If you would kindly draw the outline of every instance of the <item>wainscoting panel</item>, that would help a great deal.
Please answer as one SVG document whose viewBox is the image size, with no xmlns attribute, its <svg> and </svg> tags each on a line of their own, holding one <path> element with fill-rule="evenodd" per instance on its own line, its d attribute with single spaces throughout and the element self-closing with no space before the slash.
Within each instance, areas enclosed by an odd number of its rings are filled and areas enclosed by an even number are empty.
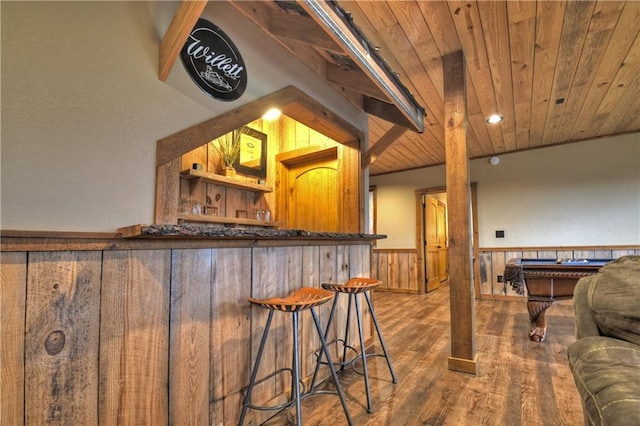
<svg viewBox="0 0 640 426">
<path fill-rule="evenodd" d="M 546 259 L 615 259 L 627 255 L 640 255 L 640 248 L 634 247 L 576 247 L 546 248 L 517 248 L 495 249 L 480 249 L 479 258 L 479 266 L 480 272 L 479 289 L 480 297 L 493 298 L 522 298 L 527 296 L 517 294 L 508 283 L 504 282 L 503 277 L 505 265 L 510 259 L 517 258 Z"/>
<path fill-rule="evenodd" d="M 424 283 L 420 283 L 418 269 L 417 254 L 416 250 L 410 249 L 374 249 L 372 253 L 371 268 L 371 276 L 381 280 L 383 284 L 378 289 L 409 293 L 419 293 L 424 292 Z"/>
<path fill-rule="evenodd" d="M 503 279 L 505 265 L 510 259 L 517 258 L 552 259 L 562 258 L 567 259 L 614 259 L 627 255 L 640 255 L 640 247 L 618 246 L 607 247 L 566 247 L 558 248 L 546 247 L 479 249 L 479 268 L 479 285 L 476 289 L 476 297 L 499 298 L 511 299 L 527 297 L 517 294 Z M 420 267 L 416 249 L 373 249 L 371 263 L 371 276 L 381 280 L 383 284 L 378 289 L 383 290 L 408 293 L 424 293 L 424 284 L 421 280 Z"/>
<path fill-rule="evenodd" d="M 239 247 L 225 247 L 226 241 L 196 241 L 212 247 L 186 248 L 192 240 L 106 240 L 106 246 L 126 245 L 132 249 L 95 250 L 96 241 L 68 240 L 77 250 L 0 252 L 0 390 L 0 425 L 113 425 L 120 424 L 155 425 L 237 425 L 242 404 L 242 389 L 248 385 L 250 369 L 263 331 L 266 310 L 249 305 L 247 297 L 270 297 L 287 294 L 303 286 L 319 287 L 324 282 L 343 282 L 354 276 L 370 276 L 371 246 L 367 243 L 273 241 L 273 246 L 251 247 L 255 242 L 231 242 Z M 291 359 L 291 318 L 286 315 L 275 315 L 259 375 L 263 377 L 277 367 L 288 365 Z M 303 380 L 309 382 L 314 371 L 318 341 L 313 323 L 305 312 L 300 323 L 300 345 Z M 274 377 L 256 388 L 253 403 L 268 403 L 288 398 L 290 381 L 285 376 Z M 340 298 L 329 339 L 346 325 L 347 297 Z M 252 409 L 246 423 L 262 424 L 271 413 Z M 373 339 L 369 310 L 364 307 L 365 339 Z M 318 307 L 319 316 L 326 322 L 332 303 Z M 348 344 L 356 346 L 357 336 L 355 328 L 350 331 Z M 342 345 L 334 345 L 333 350 L 342 352 Z"/>
</svg>

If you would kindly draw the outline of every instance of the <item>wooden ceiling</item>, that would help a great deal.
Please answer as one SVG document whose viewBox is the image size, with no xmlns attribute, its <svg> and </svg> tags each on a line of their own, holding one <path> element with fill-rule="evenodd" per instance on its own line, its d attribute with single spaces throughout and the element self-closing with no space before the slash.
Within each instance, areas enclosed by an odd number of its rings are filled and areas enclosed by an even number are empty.
<svg viewBox="0 0 640 426">
<path fill-rule="evenodd" d="M 441 164 L 445 162 L 443 116 L 443 55 L 462 49 L 467 63 L 467 94 L 469 151 L 472 159 L 611 135 L 640 131 L 640 1 L 341 1 L 335 2 L 346 14 L 426 112 L 424 133 L 398 131 L 397 112 L 371 105 L 372 100 L 392 101 L 353 62 L 347 53 L 337 48 L 335 41 L 308 12 L 307 0 L 295 2 L 249 1 L 231 1 L 232 6 L 253 22 L 354 103 L 370 114 L 369 139 L 374 156 L 370 156 L 370 174 L 375 175 Z M 505 118 L 500 124 L 487 124 L 486 119 L 495 112 Z"/>
</svg>

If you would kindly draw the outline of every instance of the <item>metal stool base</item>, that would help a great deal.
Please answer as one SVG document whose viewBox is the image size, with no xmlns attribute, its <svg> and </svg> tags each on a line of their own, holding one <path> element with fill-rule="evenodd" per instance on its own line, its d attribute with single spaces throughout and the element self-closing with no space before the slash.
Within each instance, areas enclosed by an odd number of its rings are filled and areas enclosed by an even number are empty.
<svg viewBox="0 0 640 426">
<path fill-rule="evenodd" d="M 243 391 L 243 405 L 238 425 L 243 425 L 246 414 L 249 408 L 263 411 L 278 410 L 271 418 L 284 410 L 296 406 L 296 425 L 303 426 L 302 417 L 301 402 L 304 398 L 321 393 L 332 394 L 337 394 L 340 398 L 348 424 L 352 426 L 352 422 L 343 392 L 340 386 L 336 371 L 332 364 L 326 341 L 316 312 L 314 307 L 329 300 L 334 295 L 326 290 L 312 288 L 302 288 L 288 298 L 283 299 L 277 298 L 264 300 L 248 299 L 253 304 L 268 309 L 269 313 L 252 372 L 249 384 Z M 321 353 L 324 353 L 330 363 L 329 368 L 337 391 L 313 391 L 313 386 L 310 386 L 310 390 L 306 391 L 300 377 L 300 362 L 298 330 L 299 326 L 299 311 L 310 309 L 314 322 L 322 346 Z M 292 368 L 285 368 L 278 370 L 259 380 L 255 380 L 257 375 L 273 316 L 276 310 L 291 313 L 293 326 L 293 351 Z M 259 406 L 251 403 L 252 392 L 255 385 L 286 371 L 290 371 L 292 375 L 291 392 L 290 400 L 282 404 L 270 406 Z M 289 420 L 290 413 L 286 413 Z"/>
<path fill-rule="evenodd" d="M 345 285 L 331 284 L 322 284 L 323 288 L 333 290 L 336 294 L 334 299 L 324 335 L 325 341 L 328 335 L 336 309 L 339 293 L 346 293 L 349 297 L 344 337 L 333 340 L 331 344 L 342 342 L 343 346 L 343 355 L 341 361 L 332 362 L 330 367 L 340 366 L 341 372 L 347 366 L 351 365 L 354 371 L 364 377 L 367 399 L 367 412 L 373 413 L 374 411 L 369 382 L 367 358 L 374 356 L 384 357 L 386 361 L 393 383 L 398 383 L 390 360 L 368 292 L 370 288 L 379 285 L 379 281 L 369 279 L 355 278 Z M 358 293 L 362 293 L 367 303 L 383 353 L 366 353 L 360 304 L 357 297 Z M 360 352 L 352 358 L 347 359 L 347 350 L 359 351 L 347 344 L 350 326 L 352 303 L 355 307 L 360 345 Z M 316 352 L 318 359 L 311 385 L 313 389 L 318 374 L 320 365 L 328 365 L 329 361 L 322 361 L 322 353 Z M 355 369 L 354 362 L 362 359 L 362 372 Z"/>
</svg>

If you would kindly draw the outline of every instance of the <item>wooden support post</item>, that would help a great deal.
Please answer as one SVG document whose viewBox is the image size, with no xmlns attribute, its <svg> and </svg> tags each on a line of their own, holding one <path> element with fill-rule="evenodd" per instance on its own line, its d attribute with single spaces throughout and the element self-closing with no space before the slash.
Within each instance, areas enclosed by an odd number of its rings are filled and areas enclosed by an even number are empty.
<svg viewBox="0 0 640 426">
<path fill-rule="evenodd" d="M 448 360 L 448 369 L 473 374 L 477 374 L 477 366 L 475 358 L 474 292 L 472 272 L 472 245 L 470 219 L 470 190 L 468 148 L 466 134 L 467 113 L 466 106 L 465 62 L 463 52 L 458 51 L 443 56 L 444 80 L 444 95 L 447 205 L 448 209 L 450 292 L 451 332 L 451 355 Z"/>
</svg>

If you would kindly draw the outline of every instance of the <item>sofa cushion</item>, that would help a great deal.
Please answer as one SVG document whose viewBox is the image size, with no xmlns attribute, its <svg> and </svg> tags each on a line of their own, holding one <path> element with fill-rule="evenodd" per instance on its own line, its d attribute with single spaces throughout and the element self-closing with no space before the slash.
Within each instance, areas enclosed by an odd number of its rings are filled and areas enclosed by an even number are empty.
<svg viewBox="0 0 640 426">
<path fill-rule="evenodd" d="M 590 280 L 588 292 L 588 305 L 602 335 L 622 339 L 640 345 L 640 256 L 625 256 L 607 264 Z"/>
<path fill-rule="evenodd" d="M 571 368 L 577 388 L 582 398 L 585 418 L 587 424 L 603 425 L 624 425 L 639 424 L 640 420 L 640 346 L 624 341 L 607 337 L 595 336 L 585 337 L 570 345 L 568 353 Z"/>
</svg>

